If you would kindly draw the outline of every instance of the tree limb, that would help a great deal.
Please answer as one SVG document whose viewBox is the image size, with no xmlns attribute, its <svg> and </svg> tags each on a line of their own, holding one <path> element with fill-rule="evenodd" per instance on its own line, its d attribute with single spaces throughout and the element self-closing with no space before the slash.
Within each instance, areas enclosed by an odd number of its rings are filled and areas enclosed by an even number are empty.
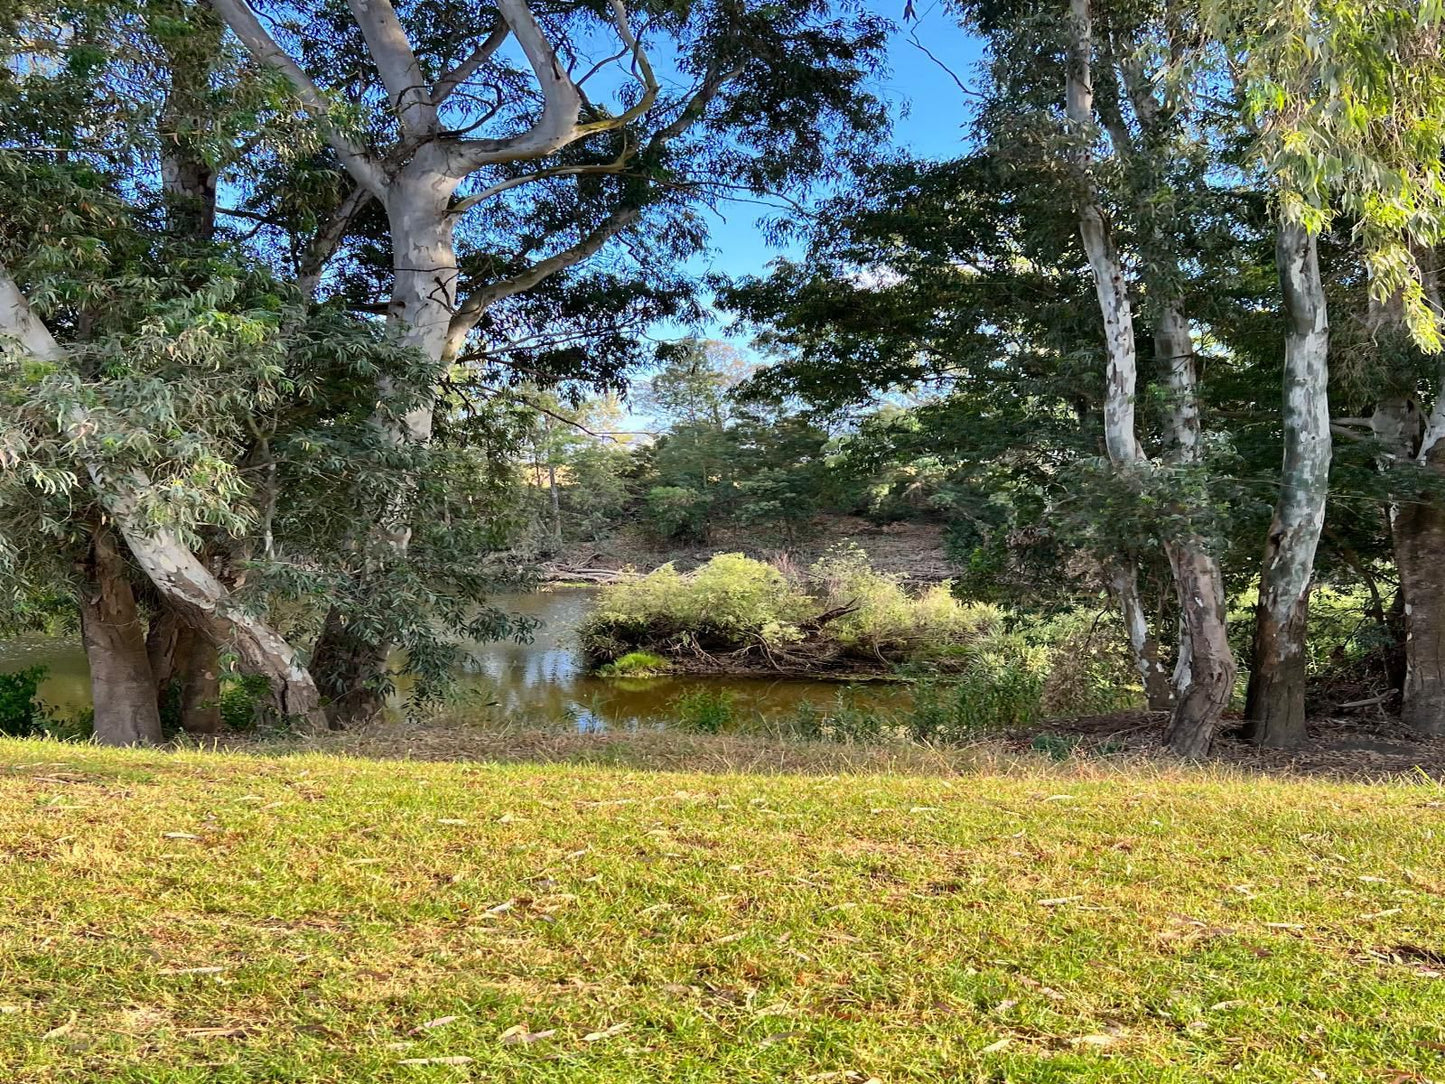
<svg viewBox="0 0 1445 1084">
<path fill-rule="evenodd" d="M 357 184 L 332 214 L 326 223 L 310 241 L 297 268 L 297 285 L 308 300 L 313 299 L 326 265 L 334 254 L 356 214 L 374 198 L 372 192 Z"/>
<path fill-rule="evenodd" d="M 348 5 L 365 39 L 369 53 L 376 64 L 404 134 L 413 136 L 435 132 L 438 124 L 437 113 L 432 94 L 425 85 L 419 62 L 390 0 L 348 0 Z"/>
<path fill-rule="evenodd" d="M 379 197 L 384 195 L 388 182 L 385 172 L 366 149 L 331 121 L 331 104 L 300 66 L 274 40 L 245 0 L 209 0 L 211 7 L 227 24 L 257 60 L 283 75 L 287 79 L 306 112 L 316 120 L 327 139 L 355 180 Z"/>
<path fill-rule="evenodd" d="M 440 106 L 455 90 L 478 72 L 490 59 L 511 34 L 511 29 L 505 21 L 499 20 L 497 25 L 486 39 L 477 46 L 470 55 L 441 76 L 433 88 L 431 100 L 433 106 Z"/>
</svg>

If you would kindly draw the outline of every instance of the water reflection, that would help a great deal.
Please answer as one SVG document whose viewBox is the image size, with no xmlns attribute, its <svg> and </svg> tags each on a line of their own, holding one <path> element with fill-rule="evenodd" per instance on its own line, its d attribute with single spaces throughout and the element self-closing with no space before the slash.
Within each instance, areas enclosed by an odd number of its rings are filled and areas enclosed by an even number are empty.
<svg viewBox="0 0 1445 1084">
<path fill-rule="evenodd" d="M 517 723 L 569 722 L 584 731 L 662 726 L 675 716 L 675 702 L 683 695 L 701 689 L 727 693 L 740 723 L 791 717 L 804 703 L 824 707 L 834 704 L 840 688 L 836 683 L 790 680 L 673 677 L 603 679 L 585 674 L 575 645 L 575 630 L 597 596 L 593 588 L 557 588 L 497 599 L 499 607 L 540 621 L 530 643 L 496 642 L 470 644 L 458 680 L 462 710 L 484 718 Z M 50 673 L 40 690 L 41 699 L 65 715 L 90 705 L 89 675 L 84 655 L 77 640 L 27 637 L 0 643 L 0 673 L 35 665 L 46 665 Z M 855 702 L 886 708 L 898 701 L 899 691 L 874 687 L 849 693 Z"/>
</svg>

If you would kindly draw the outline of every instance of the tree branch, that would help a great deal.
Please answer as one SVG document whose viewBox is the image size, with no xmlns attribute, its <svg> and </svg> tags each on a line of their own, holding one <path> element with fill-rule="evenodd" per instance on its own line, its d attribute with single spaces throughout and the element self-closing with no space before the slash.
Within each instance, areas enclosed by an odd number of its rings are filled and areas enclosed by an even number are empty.
<svg viewBox="0 0 1445 1084">
<path fill-rule="evenodd" d="M 372 58 L 376 64 L 404 134 L 410 136 L 435 133 L 438 125 L 437 112 L 431 93 L 425 85 L 418 60 L 390 0 L 348 0 L 348 5 L 362 33 Z"/>
<path fill-rule="evenodd" d="M 469 56 L 441 76 L 432 91 L 431 100 L 433 106 L 440 106 L 455 90 L 478 72 L 490 59 L 511 34 L 511 29 L 505 21 L 499 20 L 496 26 L 488 37 L 476 47 Z"/>
<path fill-rule="evenodd" d="M 637 220 L 641 212 L 640 206 L 629 204 L 616 209 L 594 229 L 576 243 L 532 265 L 518 274 L 489 284 L 473 292 L 461 303 L 451 321 L 448 336 L 448 354 L 456 354 L 464 340 L 490 306 L 501 300 L 529 290 L 552 275 L 569 268 L 594 254 L 613 236 Z"/>
<path fill-rule="evenodd" d="M 525 54 L 543 92 L 543 110 L 535 123 L 526 131 L 501 139 L 480 139 L 461 141 L 454 146 L 463 173 L 469 173 L 491 163 L 544 157 L 577 138 L 582 98 L 575 85 L 559 63 L 555 51 L 531 11 L 526 0 L 496 0 L 503 18 Z"/>
<path fill-rule="evenodd" d="M 349 193 L 308 245 L 297 269 L 297 284 L 307 299 L 313 300 L 326 264 L 334 254 L 356 214 L 374 198 L 370 191 L 358 185 Z"/>
<path fill-rule="evenodd" d="M 332 122 L 330 103 L 299 65 L 280 47 L 261 23 L 245 0 L 209 0 L 211 7 L 228 25 L 255 59 L 283 75 L 287 79 L 305 111 L 317 121 L 327 139 L 355 180 L 380 198 L 385 193 L 388 182 L 385 172 L 365 148 Z"/>
</svg>

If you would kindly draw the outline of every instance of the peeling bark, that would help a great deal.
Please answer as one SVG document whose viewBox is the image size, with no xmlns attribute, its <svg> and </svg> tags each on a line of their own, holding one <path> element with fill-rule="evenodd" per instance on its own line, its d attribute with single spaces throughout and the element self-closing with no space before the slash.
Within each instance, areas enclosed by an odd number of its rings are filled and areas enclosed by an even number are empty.
<svg viewBox="0 0 1445 1084">
<path fill-rule="evenodd" d="M 1145 461 L 1134 430 L 1137 371 L 1133 313 L 1123 264 L 1110 233 L 1108 221 L 1095 186 L 1088 140 L 1095 119 L 1091 70 L 1093 42 L 1090 0 L 1070 0 L 1070 39 L 1066 85 L 1066 112 L 1075 136 L 1080 142 L 1074 163 L 1079 191 L 1076 200 L 1081 241 L 1091 269 L 1104 328 L 1107 365 L 1104 410 L 1105 445 L 1112 465 L 1127 480 Z M 1111 573 L 1111 589 L 1123 615 L 1131 649 L 1151 710 L 1169 710 L 1174 701 L 1168 676 L 1159 658 L 1157 641 L 1149 630 L 1147 614 L 1138 595 L 1137 568 L 1132 561 L 1117 566 Z"/>
<path fill-rule="evenodd" d="M 146 637 L 124 561 L 107 527 L 96 528 L 85 565 L 80 604 L 82 639 L 89 665 L 94 713 L 94 738 L 99 744 L 114 746 L 151 745 L 161 743 L 162 733 L 153 677 L 146 651 Z"/>
<path fill-rule="evenodd" d="M 1232 696 L 1237 667 L 1228 639 L 1224 579 L 1219 561 L 1195 532 L 1188 531 L 1165 542 L 1179 602 L 1181 632 L 1173 711 L 1166 739 L 1173 753 L 1195 760 L 1207 755 L 1213 736 Z M 1165 368 L 1170 397 L 1169 422 L 1172 461 L 1181 466 L 1197 465 L 1202 454 L 1195 351 L 1182 300 L 1176 297 L 1163 304 L 1154 337 L 1156 355 Z"/>
<path fill-rule="evenodd" d="M 1251 734 L 1259 744 L 1274 747 L 1295 747 L 1305 740 L 1306 638 L 1309 596 L 1316 549 L 1323 526 L 1332 448 L 1327 390 L 1329 333 L 1326 304 L 1315 238 L 1298 222 L 1283 222 L 1279 229 L 1276 249 L 1286 322 L 1284 380 L 1284 450 L 1280 494 L 1268 533 L 1262 566 L 1254 654 L 1247 708 Z"/>
</svg>

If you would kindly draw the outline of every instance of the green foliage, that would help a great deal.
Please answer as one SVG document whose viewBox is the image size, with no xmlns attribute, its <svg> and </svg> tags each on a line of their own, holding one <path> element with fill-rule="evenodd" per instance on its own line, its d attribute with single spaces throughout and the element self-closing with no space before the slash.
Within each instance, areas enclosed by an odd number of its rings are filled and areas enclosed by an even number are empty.
<svg viewBox="0 0 1445 1084">
<path fill-rule="evenodd" d="M 269 684 L 266 678 L 258 675 L 227 674 L 222 680 L 219 701 L 219 709 L 223 725 L 230 730 L 241 732 L 254 730 L 267 718 L 268 708 L 272 701 Z"/>
<path fill-rule="evenodd" d="M 650 488 L 646 493 L 644 504 L 647 523 L 656 536 L 667 541 L 705 542 L 709 532 L 709 512 L 712 502 L 711 497 L 686 486 L 663 485 Z"/>
<path fill-rule="evenodd" d="M 698 733 L 717 734 L 733 726 L 737 718 L 732 696 L 728 692 L 698 689 L 684 694 L 673 701 L 671 708 L 674 725 L 681 730 Z"/>
<path fill-rule="evenodd" d="M 17 671 L 0 674 L 0 734 L 16 737 L 26 737 L 39 732 L 45 719 L 43 707 L 36 698 L 38 688 L 48 674 L 45 666 L 34 666 Z"/>
<path fill-rule="evenodd" d="M 854 544 L 845 544 L 826 555 L 809 569 L 809 582 L 821 609 L 850 609 L 830 624 L 830 633 L 844 642 L 871 653 L 899 658 L 945 660 L 953 656 L 953 650 L 984 634 L 998 630 L 1004 622 L 1004 612 L 994 605 L 962 602 L 953 593 L 951 583 L 933 584 L 914 594 L 903 587 L 902 578 L 873 570 L 865 553 Z"/>
<path fill-rule="evenodd" d="M 959 670 L 946 678 L 924 678 L 914 683 L 914 702 L 906 721 L 907 733 L 916 740 L 932 743 L 958 742 L 976 739 L 990 733 L 1029 725 L 1041 718 L 1043 690 L 1048 671 L 1049 652 L 1029 644 L 1018 634 L 993 633 L 965 649 Z"/>
<path fill-rule="evenodd" d="M 656 654 L 644 651 L 634 651 L 623 655 L 599 667 L 596 672 L 600 677 L 644 677 L 665 673 L 672 667 L 668 660 Z"/>
</svg>

